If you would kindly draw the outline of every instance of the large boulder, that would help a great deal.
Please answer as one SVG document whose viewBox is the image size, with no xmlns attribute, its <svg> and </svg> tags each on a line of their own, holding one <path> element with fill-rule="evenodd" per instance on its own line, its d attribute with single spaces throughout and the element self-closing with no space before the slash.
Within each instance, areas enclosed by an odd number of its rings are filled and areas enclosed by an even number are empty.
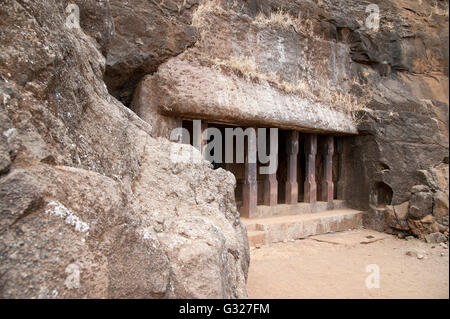
<svg viewBox="0 0 450 319">
<path fill-rule="evenodd" d="M 426 242 L 431 243 L 440 243 L 447 242 L 449 237 L 439 232 L 435 232 L 437 233 L 432 233 L 425 236 L 425 238 Z"/>
<path fill-rule="evenodd" d="M 408 217 L 412 219 L 419 220 L 432 213 L 433 209 L 433 197 L 430 189 L 423 185 L 417 185 L 412 188 L 412 192 L 409 204 L 409 212 Z"/>
<path fill-rule="evenodd" d="M 88 11 L 80 1 L 81 30 L 66 24 L 68 1 L 45 0 L 41 1 L 5 1 L 0 8 L 0 41 L 1 45 L 0 66 L 0 298 L 241 298 L 247 296 L 245 285 L 249 262 L 249 250 L 245 228 L 240 222 L 234 199 L 235 178 L 224 170 L 212 170 L 207 162 L 175 162 L 172 156 L 182 145 L 151 137 L 152 128 L 109 94 L 103 80 L 106 59 L 100 52 L 107 49 L 110 17 L 106 1 L 86 3 Z M 191 146 L 185 146 L 191 152 L 195 152 Z"/>
<path fill-rule="evenodd" d="M 407 231 L 409 230 L 408 221 L 409 202 L 405 202 L 405 203 L 398 205 L 394 206 L 390 205 L 386 207 L 386 224 L 390 227 L 397 230 L 403 231 Z"/>
<path fill-rule="evenodd" d="M 447 220 L 447 222 L 446 226 L 448 226 L 449 208 L 449 200 L 448 193 L 446 193 L 442 191 L 438 191 L 434 196 L 434 203 L 433 214 L 438 221 L 442 224 L 445 224 L 445 220 Z"/>
<path fill-rule="evenodd" d="M 424 184 L 428 186 L 432 190 L 433 194 L 433 215 L 439 223 L 445 226 L 448 226 L 449 207 L 449 167 L 448 163 L 443 163 L 438 165 L 427 170 L 420 170 L 418 173 Z"/>
</svg>

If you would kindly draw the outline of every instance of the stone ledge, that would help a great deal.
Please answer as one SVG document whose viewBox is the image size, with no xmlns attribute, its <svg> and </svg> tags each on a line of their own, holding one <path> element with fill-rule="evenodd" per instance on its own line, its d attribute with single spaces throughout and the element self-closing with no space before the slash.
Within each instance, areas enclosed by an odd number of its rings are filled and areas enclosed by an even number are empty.
<svg viewBox="0 0 450 319">
<path fill-rule="evenodd" d="M 222 71 L 213 67 L 198 65 L 178 57 L 162 65 L 157 73 L 146 79 L 145 85 L 153 92 L 154 99 L 140 106 L 139 112 L 144 114 L 148 110 L 157 109 L 160 114 L 191 119 L 201 119 L 219 123 L 224 123 L 247 126 L 257 125 L 259 127 L 278 127 L 282 129 L 291 129 L 311 133 L 357 134 L 357 129 L 349 115 L 335 110 L 324 104 L 309 100 L 298 95 L 282 93 L 267 82 L 259 83 L 248 81 L 234 74 L 226 74 Z"/>
</svg>

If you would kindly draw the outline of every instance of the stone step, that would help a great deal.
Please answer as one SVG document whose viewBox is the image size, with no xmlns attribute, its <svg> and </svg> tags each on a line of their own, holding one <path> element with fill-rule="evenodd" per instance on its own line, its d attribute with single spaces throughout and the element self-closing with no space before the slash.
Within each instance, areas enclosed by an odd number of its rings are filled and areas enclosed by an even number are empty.
<svg viewBox="0 0 450 319">
<path fill-rule="evenodd" d="M 249 245 L 250 247 L 254 247 L 258 245 L 264 245 L 265 243 L 265 232 L 263 231 L 248 231 L 248 235 Z"/>
<path fill-rule="evenodd" d="M 246 225 L 249 236 L 249 242 L 254 243 L 256 242 L 266 244 L 294 240 L 316 235 L 347 230 L 361 228 L 362 226 L 362 218 L 363 212 L 350 209 L 337 209 L 334 210 L 305 214 L 280 216 L 276 217 L 252 219 L 241 218 L 242 222 Z M 264 237 L 260 234 L 264 232 Z M 250 235 L 253 238 L 250 240 Z"/>
<path fill-rule="evenodd" d="M 300 202 L 294 205 L 290 204 L 280 204 L 273 206 L 258 205 L 255 213 L 250 218 L 267 218 L 271 217 L 291 215 L 306 214 L 315 213 L 328 210 L 338 209 L 342 209 L 346 207 L 345 201 L 341 200 L 335 200 L 331 203 L 319 201 L 315 203 L 309 204 L 311 203 Z"/>
</svg>

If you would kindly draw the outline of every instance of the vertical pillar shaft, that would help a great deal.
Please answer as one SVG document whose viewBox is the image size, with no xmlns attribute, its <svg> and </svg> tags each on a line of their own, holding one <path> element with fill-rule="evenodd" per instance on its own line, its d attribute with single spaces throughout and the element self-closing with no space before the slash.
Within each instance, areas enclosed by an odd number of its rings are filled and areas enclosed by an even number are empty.
<svg viewBox="0 0 450 319">
<path fill-rule="evenodd" d="M 206 159 L 206 154 L 204 154 L 204 150 L 206 146 L 206 131 L 208 127 L 208 123 L 204 121 L 197 120 L 193 120 L 193 146 L 199 150 L 202 154 L 204 159 L 205 157 Z"/>
<path fill-rule="evenodd" d="M 322 185 L 322 200 L 327 202 L 332 203 L 334 198 L 334 189 L 332 169 L 332 162 L 334 151 L 334 140 L 333 136 L 325 136 L 325 142 L 323 146 L 323 155 L 324 171 Z"/>
<path fill-rule="evenodd" d="M 178 118 L 173 120 L 175 124 L 173 129 L 170 133 L 170 141 L 181 144 L 190 144 L 189 137 L 187 133 L 186 135 L 186 131 L 187 130 L 183 129 L 183 120 L 182 120 Z M 178 130 L 176 129 L 181 129 L 182 130 Z"/>
<path fill-rule="evenodd" d="M 315 203 L 317 200 L 317 190 L 315 169 L 315 165 L 317 150 L 317 135 L 313 134 L 306 135 L 305 145 L 306 169 L 306 175 L 304 187 L 304 196 L 305 202 L 310 203 Z"/>
<path fill-rule="evenodd" d="M 277 205 L 278 201 L 278 189 L 277 174 L 277 170 L 272 174 L 266 174 L 264 182 L 264 205 L 273 206 Z M 278 150 L 278 134 L 276 140 L 271 140 L 272 136 L 268 135 L 270 136 L 267 140 L 268 149 L 270 153 L 274 150 Z M 276 159 L 278 162 L 278 154 Z"/>
<path fill-rule="evenodd" d="M 338 171 L 337 192 L 337 199 L 343 200 L 345 196 L 344 193 L 344 161 L 343 156 L 344 158 L 343 142 L 342 138 L 338 138 L 337 141 L 338 164 Z"/>
<path fill-rule="evenodd" d="M 257 208 L 257 174 L 256 151 L 256 133 L 254 134 L 250 134 L 246 141 L 245 154 L 245 178 L 243 188 L 243 204 L 242 213 L 243 217 L 251 218 L 256 212 Z"/>
<path fill-rule="evenodd" d="M 299 146 L 299 135 L 298 131 L 291 131 L 287 140 L 287 152 L 288 156 L 287 169 L 286 192 L 286 204 L 298 204 L 298 193 L 297 170 L 297 166 Z"/>
</svg>

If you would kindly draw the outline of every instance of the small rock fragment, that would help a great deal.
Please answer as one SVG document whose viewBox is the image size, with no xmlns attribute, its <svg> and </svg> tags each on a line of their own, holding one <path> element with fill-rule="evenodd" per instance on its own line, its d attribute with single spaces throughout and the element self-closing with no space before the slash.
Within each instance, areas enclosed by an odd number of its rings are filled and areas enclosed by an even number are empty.
<svg viewBox="0 0 450 319">
<path fill-rule="evenodd" d="M 406 253 L 407 256 L 415 257 L 419 259 L 423 259 L 424 257 L 424 252 L 420 250 L 414 249 L 410 250 L 409 249 Z"/>
<path fill-rule="evenodd" d="M 430 233 L 432 234 L 425 235 L 425 241 L 428 243 L 438 243 L 445 242 L 448 240 L 446 235 L 443 234 L 439 232 L 434 232 L 436 233 Z"/>
</svg>

